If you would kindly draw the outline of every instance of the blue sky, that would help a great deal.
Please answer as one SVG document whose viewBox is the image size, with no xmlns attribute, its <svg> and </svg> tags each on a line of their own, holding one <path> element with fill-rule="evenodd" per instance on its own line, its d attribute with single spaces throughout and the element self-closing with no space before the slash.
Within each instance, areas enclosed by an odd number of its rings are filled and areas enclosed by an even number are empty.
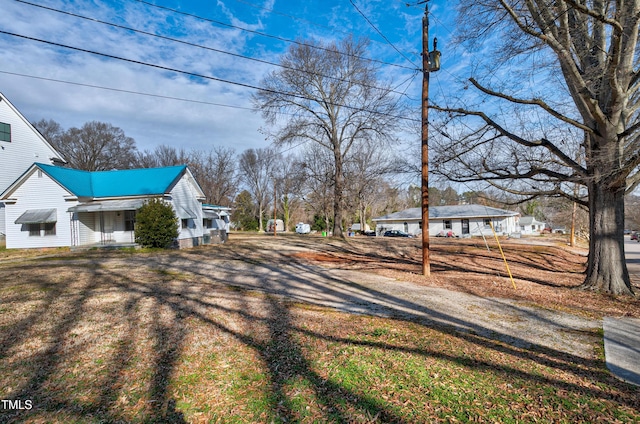
<svg viewBox="0 0 640 424">
<path fill-rule="evenodd" d="M 250 111 L 252 88 L 130 62 L 134 61 L 255 86 L 274 67 L 263 62 L 276 62 L 291 44 L 288 40 L 314 39 L 324 41 L 340 39 L 352 34 L 371 38 L 369 57 L 383 61 L 381 77 L 402 85 L 411 101 L 419 105 L 421 76 L 411 69 L 420 62 L 422 5 L 409 7 L 401 0 L 286 1 L 282 0 L 214 0 L 208 1 L 138 0 L 88 1 L 33 0 L 29 3 L 13 0 L 0 0 L 2 15 L 0 30 L 21 36 L 0 34 L 0 90 L 29 120 L 52 119 L 69 128 L 93 120 L 111 123 L 135 139 L 140 151 L 162 144 L 207 151 L 214 146 L 232 147 L 239 153 L 248 148 L 266 147 L 268 143 L 258 131 L 264 124 L 260 115 Z M 439 50 L 443 50 L 453 31 L 450 12 L 442 8 L 443 0 L 431 0 L 431 36 L 439 37 Z M 439 89 L 459 64 L 443 51 L 443 66 L 452 69 L 433 81 L 432 96 L 437 98 Z M 128 62 L 23 38 L 28 37 L 128 59 Z M 71 14 L 115 24 L 119 27 L 81 18 Z M 373 26 L 387 38 L 387 42 Z"/>
</svg>

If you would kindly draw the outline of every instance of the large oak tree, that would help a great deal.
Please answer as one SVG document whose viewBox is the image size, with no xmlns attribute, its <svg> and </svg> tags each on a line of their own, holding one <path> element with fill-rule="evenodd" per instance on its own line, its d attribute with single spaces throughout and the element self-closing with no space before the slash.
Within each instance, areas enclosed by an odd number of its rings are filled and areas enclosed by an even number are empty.
<svg viewBox="0 0 640 424">
<path fill-rule="evenodd" d="M 445 106 L 451 99 L 443 100 L 433 108 L 447 113 L 441 115 L 448 125 L 439 132 L 440 143 L 436 143 L 433 170 L 458 181 L 484 180 L 526 199 L 541 195 L 565 197 L 588 208 L 590 219 L 590 250 L 583 288 L 615 294 L 631 294 L 632 290 L 624 256 L 624 196 L 640 183 L 640 150 L 638 29 L 640 21 L 640 0 L 561 0 L 549 1 L 527 0 L 460 0 L 460 38 L 466 40 L 466 46 L 478 51 L 471 78 L 465 106 Z"/>
</svg>

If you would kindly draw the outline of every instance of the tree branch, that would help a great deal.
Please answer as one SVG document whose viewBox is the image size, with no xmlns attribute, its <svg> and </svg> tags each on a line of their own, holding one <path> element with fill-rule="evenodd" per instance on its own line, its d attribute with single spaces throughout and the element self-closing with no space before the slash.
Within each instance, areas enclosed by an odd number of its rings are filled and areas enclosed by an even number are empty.
<svg viewBox="0 0 640 424">
<path fill-rule="evenodd" d="M 469 78 L 469 81 L 478 89 L 486 94 L 507 100 L 507 101 L 518 104 L 531 105 L 538 106 L 551 115 L 560 120 L 576 127 L 584 131 L 592 132 L 592 129 L 578 121 L 572 119 L 565 116 L 552 108 L 541 99 L 526 100 L 513 97 L 500 92 L 494 91 L 481 85 L 475 78 Z"/>
<path fill-rule="evenodd" d="M 430 107 L 436 110 L 455 113 L 463 115 L 470 115 L 479 117 L 502 135 L 526 147 L 543 147 L 561 160 L 564 164 L 572 169 L 577 173 L 584 176 L 586 175 L 586 170 L 579 164 L 563 152 L 554 144 L 548 140 L 543 138 L 538 141 L 528 141 L 508 131 L 483 112 L 475 111 L 470 111 L 459 108 L 443 108 L 431 103 Z"/>
</svg>

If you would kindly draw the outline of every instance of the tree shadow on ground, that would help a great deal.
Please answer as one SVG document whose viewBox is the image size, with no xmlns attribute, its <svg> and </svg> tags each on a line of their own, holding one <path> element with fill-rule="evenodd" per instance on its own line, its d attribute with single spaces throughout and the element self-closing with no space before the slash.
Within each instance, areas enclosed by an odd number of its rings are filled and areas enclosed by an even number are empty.
<svg viewBox="0 0 640 424">
<path fill-rule="evenodd" d="M 197 254 L 107 255 L 54 265 L 36 262 L 0 267 L 1 310 L 10 330 L 0 336 L 0 374 L 16 374 L 13 384 L 1 394 L 5 400 L 34 400 L 34 409 L 0 413 L 0 422 L 48 421 L 141 422 L 187 422 L 173 386 L 195 325 L 223 334 L 256 353 L 269 380 L 267 421 L 293 422 L 302 420 L 304 412 L 298 411 L 290 384 L 303 379 L 316 397 L 322 421 L 347 422 L 353 421 L 410 422 L 383 400 L 366 395 L 317 372 L 298 340 L 298 334 L 340 344 L 363 346 L 455 362 L 480 371 L 490 370 L 504 376 L 513 375 L 560 390 L 578 390 L 593 398 L 610 401 L 612 387 L 620 391 L 615 403 L 638 410 L 638 400 L 625 385 L 612 379 L 599 359 L 587 359 L 535 344 L 399 296 L 365 286 L 318 267 L 293 262 L 284 267 L 256 261 L 253 252 L 238 253 L 222 262 L 206 258 L 207 250 Z M 511 356 L 578 377 L 587 372 L 593 384 L 588 387 L 484 361 L 472 360 L 456 352 L 445 353 L 427 348 L 410 348 L 388 342 L 356 340 L 307 329 L 291 312 L 292 302 L 335 308 L 345 312 L 387 317 L 417 324 L 493 352 Z M 552 326 L 545 316 L 528 311 L 532 318 Z M 21 282 L 1 278 L 12 273 L 20 274 Z M 32 349 L 33 339 L 43 339 Z M 52 268 L 63 277 L 51 275 Z M 505 304 L 501 308 L 516 308 Z"/>
<path fill-rule="evenodd" d="M 117 294 L 114 290 L 115 276 L 103 270 L 99 261 L 90 260 L 77 267 L 71 266 L 73 277 L 61 281 L 51 276 L 52 267 L 59 271 L 65 266 L 29 265 L 24 269 L 34 271 L 33 276 L 27 276 L 28 272 L 21 272 L 24 278 L 17 287 L 37 294 L 31 297 L 25 295 L 22 302 L 3 297 L 2 308 L 15 308 L 17 326 L 9 325 L 14 330 L 1 334 L 0 341 L 3 348 L 0 353 L 0 374 L 12 373 L 17 377 L 4 387 L 3 398 L 11 402 L 31 401 L 32 409 L 4 409 L 0 413 L 0 422 L 73 422 L 77 421 L 108 422 L 129 422 L 131 418 L 120 413 L 120 399 L 127 382 L 127 372 L 135 356 L 140 323 L 136 311 L 145 297 L 143 293 L 118 299 L 117 317 L 107 317 L 107 326 L 93 334 L 85 325 L 100 327 L 99 318 L 93 315 L 93 308 L 99 307 L 106 290 L 109 296 Z M 170 398 L 167 393 L 170 372 L 180 347 L 181 332 L 174 329 L 170 330 L 157 319 L 154 328 L 148 336 L 154 340 L 155 354 L 150 368 L 149 389 L 150 397 L 159 407 L 151 408 L 142 422 L 162 422 L 185 423 L 182 413 L 175 410 L 175 400 Z M 99 369 L 95 374 L 89 375 L 74 371 L 74 362 L 88 362 L 85 351 L 108 346 L 112 348 L 105 362 L 96 363 L 89 373 Z M 109 337 L 113 325 L 125 327 L 118 337 Z M 16 281 L 6 281 L 0 285 L 2 291 L 11 287 Z M 36 312 L 20 317 L 25 305 Z M 160 290 L 153 294 L 160 301 L 164 293 Z M 73 385 L 78 391 L 74 393 L 65 389 Z M 83 383 L 76 385 L 76 379 L 85 379 Z M 104 345 L 102 337 L 112 342 Z M 85 396 L 85 392 L 91 392 L 92 396 Z"/>
</svg>

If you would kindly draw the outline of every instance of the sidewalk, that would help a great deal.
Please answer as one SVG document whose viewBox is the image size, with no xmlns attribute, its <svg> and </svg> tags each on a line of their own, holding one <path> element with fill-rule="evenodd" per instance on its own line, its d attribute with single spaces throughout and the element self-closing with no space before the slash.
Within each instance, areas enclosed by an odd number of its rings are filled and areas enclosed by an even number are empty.
<svg viewBox="0 0 640 424">
<path fill-rule="evenodd" d="M 612 373 L 620 379 L 632 384 L 640 385 L 640 319 L 632 318 L 619 318 L 605 317 L 603 321 L 605 355 L 607 366 Z"/>
</svg>

